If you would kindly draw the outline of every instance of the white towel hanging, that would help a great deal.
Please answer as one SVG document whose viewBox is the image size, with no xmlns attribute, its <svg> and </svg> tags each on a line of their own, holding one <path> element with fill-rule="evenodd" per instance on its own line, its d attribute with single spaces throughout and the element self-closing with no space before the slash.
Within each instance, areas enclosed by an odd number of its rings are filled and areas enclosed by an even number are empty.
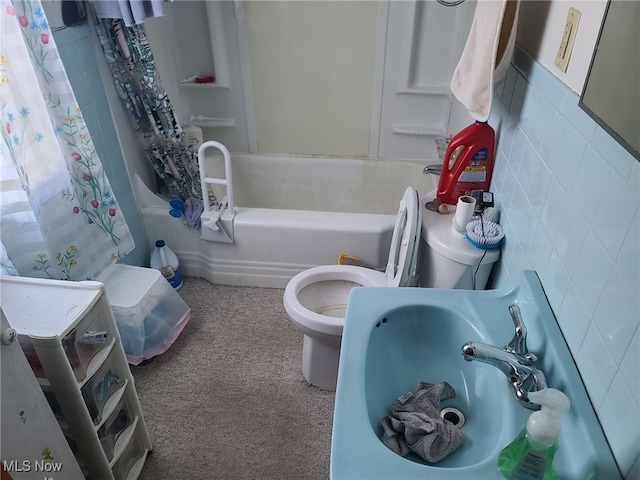
<svg viewBox="0 0 640 480">
<path fill-rule="evenodd" d="M 513 54 L 515 44 L 519 7 L 519 0 L 478 0 L 472 26 L 462 55 L 452 77 L 451 88 L 454 95 L 466 108 L 471 117 L 479 121 L 487 121 L 491 110 L 494 85 L 506 76 Z"/>
</svg>

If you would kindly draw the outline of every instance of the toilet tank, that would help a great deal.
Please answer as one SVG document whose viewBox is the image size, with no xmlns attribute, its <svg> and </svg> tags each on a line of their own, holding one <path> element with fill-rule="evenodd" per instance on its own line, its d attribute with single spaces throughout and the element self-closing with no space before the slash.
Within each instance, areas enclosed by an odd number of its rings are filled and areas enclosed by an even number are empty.
<svg viewBox="0 0 640 480">
<path fill-rule="evenodd" d="M 477 264 L 474 266 L 461 263 L 446 257 L 435 250 L 429 247 L 427 243 L 423 241 L 422 248 L 422 254 L 420 258 L 419 285 L 423 287 L 455 289 L 469 289 L 482 290 L 486 288 L 487 282 L 493 266 L 495 262 L 487 263 L 483 261 L 478 269 Z"/>
<path fill-rule="evenodd" d="M 430 193 L 421 200 L 422 216 L 422 235 L 419 257 L 419 285 L 423 287 L 455 289 L 470 289 L 481 290 L 486 288 L 487 282 L 492 269 L 500 254 L 499 248 L 485 250 L 474 247 L 466 239 L 452 228 L 452 223 L 456 206 L 449 206 L 449 214 L 445 215 L 426 209 L 425 204 L 435 198 L 435 191 Z"/>
</svg>

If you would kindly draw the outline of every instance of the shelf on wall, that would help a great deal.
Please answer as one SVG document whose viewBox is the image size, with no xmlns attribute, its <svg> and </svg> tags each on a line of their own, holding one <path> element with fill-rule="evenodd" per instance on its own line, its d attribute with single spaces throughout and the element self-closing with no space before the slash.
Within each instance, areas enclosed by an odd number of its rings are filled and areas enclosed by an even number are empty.
<svg viewBox="0 0 640 480">
<path fill-rule="evenodd" d="M 444 125 L 430 126 L 413 125 L 403 124 L 393 124 L 391 128 L 392 133 L 396 134 L 411 135 L 429 136 L 440 135 L 445 135 L 445 129 Z"/>
<path fill-rule="evenodd" d="M 235 119 L 224 119 L 216 118 L 191 116 L 189 123 L 196 126 L 204 128 L 235 128 Z"/>
<path fill-rule="evenodd" d="M 215 82 L 206 83 L 186 82 L 180 82 L 177 84 L 178 88 L 193 89 L 229 89 L 229 86 L 221 85 Z"/>
</svg>

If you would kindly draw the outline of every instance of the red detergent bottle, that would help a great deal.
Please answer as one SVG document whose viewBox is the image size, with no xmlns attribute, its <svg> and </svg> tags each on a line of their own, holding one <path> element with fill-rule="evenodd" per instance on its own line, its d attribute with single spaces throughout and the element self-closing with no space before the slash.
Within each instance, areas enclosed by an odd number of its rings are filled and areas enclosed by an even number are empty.
<svg viewBox="0 0 640 480">
<path fill-rule="evenodd" d="M 447 147 L 436 193 L 436 197 L 444 203 L 455 205 L 461 196 L 470 194 L 472 190 L 489 191 L 494 162 L 495 142 L 495 133 L 492 127 L 485 122 L 477 121 L 461 131 L 452 138 Z"/>
</svg>

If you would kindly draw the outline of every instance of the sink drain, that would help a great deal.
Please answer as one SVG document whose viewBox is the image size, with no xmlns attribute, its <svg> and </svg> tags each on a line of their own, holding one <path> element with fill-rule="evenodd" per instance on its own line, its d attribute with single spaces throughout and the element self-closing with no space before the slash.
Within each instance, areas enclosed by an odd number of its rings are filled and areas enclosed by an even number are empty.
<svg viewBox="0 0 640 480">
<path fill-rule="evenodd" d="M 448 407 L 441 410 L 440 413 L 440 417 L 452 423 L 455 427 L 459 429 L 463 426 L 465 422 L 465 418 L 462 412 L 454 407 Z"/>
</svg>

